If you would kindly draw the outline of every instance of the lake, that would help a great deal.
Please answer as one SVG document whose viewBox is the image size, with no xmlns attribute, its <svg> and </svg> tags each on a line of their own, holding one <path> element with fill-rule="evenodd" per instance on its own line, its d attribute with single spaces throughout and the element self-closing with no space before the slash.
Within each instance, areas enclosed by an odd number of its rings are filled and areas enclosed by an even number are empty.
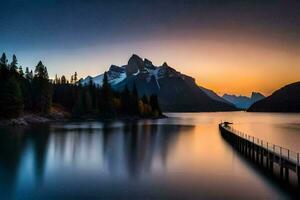
<svg viewBox="0 0 300 200">
<path fill-rule="evenodd" d="M 249 134 L 273 143 L 282 145 L 300 152 L 300 114 L 255 113 L 237 112 L 219 112 L 215 113 L 166 113 L 170 118 L 155 120 L 142 120 L 134 122 L 113 122 L 109 123 L 91 122 L 79 122 L 57 123 L 28 127 L 0 128 L 0 198 L 26 199 L 64 199 L 78 197 L 89 199 L 97 198 L 112 199 L 116 198 L 155 199 L 161 198 L 192 199 L 206 198 L 204 199 L 246 198 L 250 199 L 259 198 L 277 198 L 282 199 L 289 198 L 289 193 L 260 172 L 236 152 L 221 136 L 218 129 L 218 123 L 225 120 L 233 122 L 234 127 Z"/>
</svg>

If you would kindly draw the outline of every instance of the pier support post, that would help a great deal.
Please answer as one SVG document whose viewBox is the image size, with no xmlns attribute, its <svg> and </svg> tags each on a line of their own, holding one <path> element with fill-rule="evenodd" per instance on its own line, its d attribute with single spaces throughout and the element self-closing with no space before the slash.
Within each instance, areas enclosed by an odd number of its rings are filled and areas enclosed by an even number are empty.
<svg viewBox="0 0 300 200">
<path fill-rule="evenodd" d="M 264 154 L 263 141 L 261 140 L 260 154 L 260 162 L 263 168 L 263 166 L 264 162 L 263 164 L 264 158 L 263 160 Z"/>
<path fill-rule="evenodd" d="M 256 148 L 256 163 L 259 163 L 259 153 L 258 146 L 256 146 L 255 150 Z"/>
<path fill-rule="evenodd" d="M 251 158 L 251 144 L 248 140 L 247 142 L 248 146 L 247 144 L 248 148 L 248 157 Z"/>
<path fill-rule="evenodd" d="M 254 161 L 255 163 L 255 151 L 254 138 L 252 138 L 252 158 Z"/>
<path fill-rule="evenodd" d="M 280 166 L 280 178 L 283 179 L 283 167 L 281 163 Z"/>
<path fill-rule="evenodd" d="M 270 162 L 269 165 L 270 167 L 269 168 L 271 173 L 273 173 L 273 160 L 271 159 L 268 161 Z"/>
<path fill-rule="evenodd" d="M 244 141 L 242 137 L 241 139 L 241 151 L 243 155 L 244 153 Z"/>
<path fill-rule="evenodd" d="M 287 167 L 285 167 L 285 178 L 288 182 L 289 178 L 289 168 Z"/>
<path fill-rule="evenodd" d="M 298 164 L 296 167 L 297 180 L 298 182 L 298 187 L 300 187 L 300 174 L 299 169 L 300 171 Z"/>
<path fill-rule="evenodd" d="M 269 167 L 269 154 L 268 147 L 269 149 L 268 145 L 268 141 L 267 144 L 267 150 L 266 155 L 267 153 L 266 158 L 266 166 L 268 170 Z"/>
<path fill-rule="evenodd" d="M 300 171 L 299 166 L 299 160 L 300 162 L 299 157 L 299 153 L 297 153 L 297 159 L 296 168 L 296 172 L 298 183 L 298 187 L 300 187 L 300 174 L 299 169 Z"/>
<path fill-rule="evenodd" d="M 254 155 L 254 146 L 252 142 L 250 146 L 251 150 L 251 158 L 253 161 Z"/>
<path fill-rule="evenodd" d="M 246 141 L 246 156 L 249 156 L 249 143 L 250 142 Z"/>
<path fill-rule="evenodd" d="M 256 162 L 256 146 L 257 145 L 253 144 L 253 158 L 255 164 Z"/>
<path fill-rule="evenodd" d="M 241 139 L 241 153 L 244 154 L 244 148 L 243 139 Z"/>
</svg>

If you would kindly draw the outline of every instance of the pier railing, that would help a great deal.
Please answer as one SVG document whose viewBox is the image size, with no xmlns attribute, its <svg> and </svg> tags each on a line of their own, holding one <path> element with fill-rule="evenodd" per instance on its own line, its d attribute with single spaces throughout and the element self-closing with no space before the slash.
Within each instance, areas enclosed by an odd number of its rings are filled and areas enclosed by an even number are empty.
<svg viewBox="0 0 300 200">
<path fill-rule="evenodd" d="M 300 166 L 300 162 L 299 158 L 300 154 L 297 152 L 281 146 L 272 143 L 255 137 L 244 133 L 231 127 L 232 126 L 223 126 L 223 127 L 232 133 L 246 140 L 255 144 L 276 155 L 281 158 L 283 158 L 288 161 L 297 165 Z"/>
</svg>

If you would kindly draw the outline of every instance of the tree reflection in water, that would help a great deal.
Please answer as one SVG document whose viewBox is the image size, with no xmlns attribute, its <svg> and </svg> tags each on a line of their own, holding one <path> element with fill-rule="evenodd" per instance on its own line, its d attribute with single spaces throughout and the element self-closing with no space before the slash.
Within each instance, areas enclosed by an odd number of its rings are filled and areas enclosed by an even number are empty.
<svg viewBox="0 0 300 200">
<path fill-rule="evenodd" d="M 26 190 L 25 188 L 30 187 L 36 190 L 44 185 L 45 177 L 57 176 L 61 173 L 68 174 L 70 179 L 78 174 L 93 173 L 97 176 L 96 170 L 103 176 L 111 178 L 116 177 L 120 177 L 133 180 L 138 179 L 141 175 L 150 173 L 156 167 L 165 167 L 166 161 L 168 157 L 169 151 L 176 142 L 178 135 L 194 128 L 193 126 L 170 125 L 161 125 L 153 124 L 146 122 L 106 123 L 78 123 L 68 124 L 35 126 L 30 128 L 1 128 L 0 133 L 0 192 L 2 197 L 8 197 L 18 190 Z M 59 177 L 56 177 L 58 182 L 59 185 Z"/>
</svg>

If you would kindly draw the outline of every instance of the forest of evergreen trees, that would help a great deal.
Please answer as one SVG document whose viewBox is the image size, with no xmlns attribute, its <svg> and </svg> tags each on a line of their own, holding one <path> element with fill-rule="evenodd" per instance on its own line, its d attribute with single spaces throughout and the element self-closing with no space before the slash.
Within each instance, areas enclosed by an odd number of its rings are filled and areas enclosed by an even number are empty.
<svg viewBox="0 0 300 200">
<path fill-rule="evenodd" d="M 49 80 L 47 69 L 40 60 L 34 71 L 25 68 L 25 73 L 20 65 L 19 67 L 16 56 L 14 54 L 11 62 L 9 63 L 5 53 L 3 53 L 0 60 L 0 119 L 5 119 L 16 118 L 22 115 L 24 112 L 40 114 L 46 116 L 51 114 L 52 105 L 57 105 L 61 106 L 75 118 L 112 118 L 125 116 L 146 117 L 158 117 L 162 115 L 156 94 L 149 97 L 145 96 L 140 99 L 135 85 L 131 88 L 125 87 L 124 92 L 117 92 L 112 89 L 108 81 L 107 73 L 105 72 L 102 87 L 98 87 L 92 82 L 86 85 L 82 85 L 78 79 L 76 71 L 71 77 L 69 82 L 65 76 L 55 76 L 54 80 Z"/>
</svg>

